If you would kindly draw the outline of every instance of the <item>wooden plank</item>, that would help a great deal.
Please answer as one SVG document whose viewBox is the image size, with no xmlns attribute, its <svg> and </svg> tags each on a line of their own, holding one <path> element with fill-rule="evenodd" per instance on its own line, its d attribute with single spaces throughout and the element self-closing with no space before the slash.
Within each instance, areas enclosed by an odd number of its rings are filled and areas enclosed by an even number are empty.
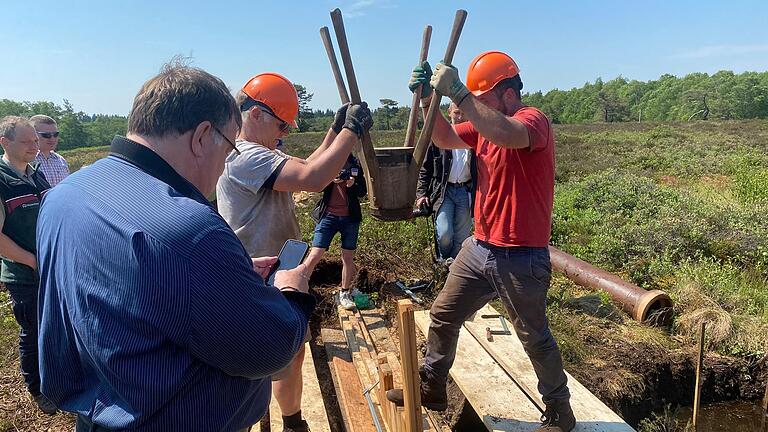
<svg viewBox="0 0 768 432">
<path fill-rule="evenodd" d="M 404 405 L 406 420 L 406 431 L 411 432 L 420 431 L 422 422 L 420 394 L 420 378 L 418 374 L 417 353 L 413 303 L 409 300 L 398 300 L 397 304 L 401 350 L 401 360 L 403 383 L 404 401 Z"/>
<path fill-rule="evenodd" d="M 375 359 L 376 353 L 369 350 L 369 345 L 365 338 L 360 316 L 352 311 L 348 311 L 338 305 L 337 309 L 341 326 L 348 345 L 354 367 L 357 371 L 360 382 L 362 386 L 361 396 L 365 401 L 365 397 L 362 393 L 365 389 L 373 388 L 378 378 L 378 374 Z M 371 416 L 376 415 L 380 424 L 383 422 L 382 417 L 382 409 L 378 395 L 376 391 L 369 392 L 375 412 Z"/>
<path fill-rule="evenodd" d="M 392 339 L 386 317 L 383 311 L 379 309 L 370 309 L 358 311 L 370 336 L 375 349 L 379 352 L 391 352 L 395 353 L 399 352 L 399 347 L 397 341 Z"/>
<path fill-rule="evenodd" d="M 305 345 L 305 356 L 302 365 L 303 388 L 302 397 L 302 415 L 309 425 L 312 431 L 326 432 L 330 432 L 330 426 L 328 422 L 328 416 L 326 412 L 309 343 L 308 341 Z M 282 431 L 282 414 L 273 392 L 270 404 L 270 430 L 275 431 Z M 258 430 L 258 427 L 254 431 Z"/>
<path fill-rule="evenodd" d="M 397 340 L 393 338 L 388 328 L 386 317 L 382 311 L 378 309 L 369 309 L 367 310 L 357 311 L 357 315 L 361 317 L 360 324 L 365 327 L 366 332 L 369 336 L 367 341 L 370 346 L 375 346 L 379 356 L 386 355 L 387 362 L 391 369 L 393 384 L 393 388 L 402 388 L 402 371 L 400 361 L 397 354 L 399 351 L 399 345 Z M 439 431 L 438 422 L 431 418 L 428 411 L 422 407 L 422 416 L 424 419 L 424 431 Z M 394 420 L 395 417 L 393 405 L 393 412 L 391 416 Z M 385 398 L 379 398 L 379 401 L 383 403 Z"/>
<path fill-rule="evenodd" d="M 499 318 L 481 318 L 483 314 L 499 314 L 493 307 L 487 305 L 475 314 L 474 318 L 465 322 L 464 326 L 474 338 L 501 366 L 540 409 L 545 408 L 537 389 L 538 380 L 530 360 L 521 343 L 515 334 L 509 335 L 494 335 L 492 343 L 486 339 L 486 327 L 496 329 L 500 328 Z M 579 382 L 566 372 L 569 387 L 571 394 L 571 405 L 578 423 L 574 432 L 590 432 L 601 431 L 620 432 L 635 431 L 624 420 L 610 409 Z M 507 321 L 508 328 L 513 329 L 512 325 Z"/>
<path fill-rule="evenodd" d="M 462 328 L 460 332 L 456 358 L 450 373 L 452 377 L 484 423 L 489 431 L 529 432 L 540 426 L 540 411 L 512 381 L 499 364 L 494 361 L 466 329 Z M 416 323 L 422 333 L 427 334 L 430 322 L 429 311 L 420 311 L 415 314 Z"/>
<path fill-rule="evenodd" d="M 346 346 L 346 338 L 341 330 L 323 328 L 320 333 L 328 356 L 329 365 L 331 369 L 337 396 L 343 419 L 348 432 L 377 432 L 372 417 L 366 401 L 362 396 L 362 387 L 355 367 Z"/>
</svg>

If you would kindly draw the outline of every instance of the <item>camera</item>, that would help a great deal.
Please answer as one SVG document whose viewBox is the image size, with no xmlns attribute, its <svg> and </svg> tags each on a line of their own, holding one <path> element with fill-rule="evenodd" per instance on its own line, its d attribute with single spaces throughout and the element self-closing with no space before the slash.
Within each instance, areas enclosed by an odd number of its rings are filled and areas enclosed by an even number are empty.
<svg viewBox="0 0 768 432">
<path fill-rule="evenodd" d="M 427 202 L 423 202 L 421 205 L 412 211 L 412 217 L 423 217 L 428 216 L 432 214 L 432 210 L 431 206 L 429 206 Z"/>
<path fill-rule="evenodd" d="M 337 178 L 341 180 L 347 180 L 351 178 L 351 170 L 346 169 L 342 169 L 338 175 Z"/>
<path fill-rule="evenodd" d="M 347 180 L 354 176 L 355 178 L 358 174 L 358 169 L 353 167 L 354 168 L 342 169 L 337 177 L 338 179 L 343 180 Z"/>
</svg>

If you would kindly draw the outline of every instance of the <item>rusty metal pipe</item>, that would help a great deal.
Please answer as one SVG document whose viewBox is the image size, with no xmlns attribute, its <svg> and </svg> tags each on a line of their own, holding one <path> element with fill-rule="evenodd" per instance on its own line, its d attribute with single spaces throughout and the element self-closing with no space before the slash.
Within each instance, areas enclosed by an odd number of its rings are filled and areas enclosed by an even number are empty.
<svg viewBox="0 0 768 432">
<path fill-rule="evenodd" d="M 553 270 L 562 273 L 577 284 L 592 289 L 601 289 L 608 293 L 616 303 L 635 320 L 655 324 L 667 324 L 671 318 L 672 302 L 667 294 L 659 290 L 648 291 L 635 285 L 625 281 L 613 274 L 593 266 L 586 262 L 564 252 L 552 246 L 549 246 L 550 258 Z"/>
</svg>

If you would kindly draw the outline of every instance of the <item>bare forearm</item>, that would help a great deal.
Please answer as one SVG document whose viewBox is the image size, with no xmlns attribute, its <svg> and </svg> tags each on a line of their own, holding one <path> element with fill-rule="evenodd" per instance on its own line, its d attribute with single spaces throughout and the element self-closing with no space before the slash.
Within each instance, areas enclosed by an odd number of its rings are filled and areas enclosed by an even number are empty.
<svg viewBox="0 0 768 432">
<path fill-rule="evenodd" d="M 34 254 L 22 248 L 15 242 L 5 234 L 0 233 L 0 255 L 8 259 L 31 267 L 36 269 L 36 258 Z"/>
<path fill-rule="evenodd" d="M 311 161 L 321 154 L 326 151 L 333 142 L 337 135 L 330 127 L 323 141 L 319 147 L 308 157 L 306 159 L 307 162 Z"/>
<path fill-rule="evenodd" d="M 348 129 L 343 129 L 330 144 L 322 154 L 318 155 L 316 159 L 309 162 L 307 167 L 310 173 L 310 182 L 314 184 L 314 191 L 320 191 L 338 175 L 355 146 L 358 141 L 358 137 Z"/>
<path fill-rule="evenodd" d="M 273 190 L 294 192 L 305 191 L 315 192 L 323 190 L 338 174 L 358 140 L 357 135 L 348 129 L 344 129 L 323 152 L 319 153 L 311 160 L 289 160 L 283 168 L 273 186 Z"/>
<path fill-rule="evenodd" d="M 456 133 L 451 125 L 439 111 L 435 117 L 431 140 L 438 147 L 444 149 L 459 149 L 470 148 Z M 429 109 L 429 104 L 433 98 L 430 97 L 423 109 L 423 113 L 425 118 Z"/>
<path fill-rule="evenodd" d="M 470 95 L 464 99 L 459 107 L 464 114 L 465 118 L 469 120 L 477 131 L 484 137 L 496 145 L 508 148 L 525 148 L 529 147 L 529 138 L 527 128 L 521 122 L 506 116 L 501 112 L 489 107 L 472 95 Z"/>
</svg>

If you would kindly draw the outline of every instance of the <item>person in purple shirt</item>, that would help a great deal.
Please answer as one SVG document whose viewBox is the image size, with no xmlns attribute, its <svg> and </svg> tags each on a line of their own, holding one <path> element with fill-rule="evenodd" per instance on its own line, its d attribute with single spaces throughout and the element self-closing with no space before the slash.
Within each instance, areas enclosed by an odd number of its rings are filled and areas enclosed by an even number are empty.
<svg viewBox="0 0 768 432">
<path fill-rule="evenodd" d="M 277 258 L 250 258 L 239 239 L 208 201 L 229 153 L 238 151 L 233 144 L 241 124 L 239 109 L 224 82 L 202 70 L 172 63 L 144 84 L 134 99 L 126 136 L 113 139 L 109 156 L 69 176 L 46 195 L 40 210 L 37 241 L 40 276 L 39 332 L 41 391 L 62 410 L 78 414 L 76 431 L 140 430 L 145 431 L 238 431 L 247 429 L 265 414 L 270 398 L 271 375 L 287 366 L 303 343 L 309 317 L 315 306 L 315 298 L 308 294 L 306 267 L 276 273 L 275 286 L 265 285 L 264 278 Z"/>
</svg>

